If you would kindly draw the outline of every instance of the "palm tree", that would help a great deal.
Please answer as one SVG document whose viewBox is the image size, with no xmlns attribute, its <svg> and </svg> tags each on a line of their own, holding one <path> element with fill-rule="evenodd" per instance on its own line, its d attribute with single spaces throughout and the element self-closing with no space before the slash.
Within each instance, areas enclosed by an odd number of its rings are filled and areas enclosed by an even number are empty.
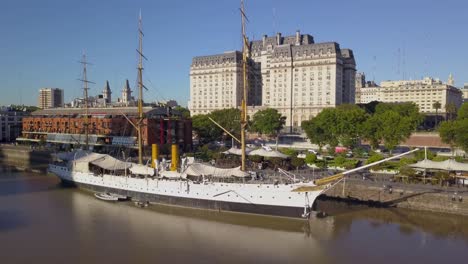
<svg viewBox="0 0 468 264">
<path fill-rule="evenodd" d="M 433 107 L 436 111 L 435 126 L 435 128 L 437 128 L 438 122 L 438 111 L 441 107 L 441 103 L 439 101 L 435 101 L 437 102 L 434 102 L 432 106 L 433 106 Z"/>
</svg>

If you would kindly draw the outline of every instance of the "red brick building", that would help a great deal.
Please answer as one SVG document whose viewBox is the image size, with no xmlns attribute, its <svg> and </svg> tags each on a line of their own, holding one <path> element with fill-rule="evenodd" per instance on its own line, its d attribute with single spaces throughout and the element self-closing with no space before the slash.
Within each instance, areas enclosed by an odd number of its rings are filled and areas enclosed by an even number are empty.
<svg viewBox="0 0 468 264">
<path fill-rule="evenodd" d="M 43 142 L 70 145 L 80 145 L 85 144 L 85 118 L 86 110 L 81 108 L 53 108 L 34 112 L 28 117 L 23 118 L 22 124 L 23 128 L 22 137 L 17 139 L 17 141 L 29 142 Z M 137 134 L 136 130 L 127 118 L 131 120 L 135 125 L 137 123 L 138 111 L 136 107 L 113 107 L 109 108 L 92 108 L 88 109 L 88 119 L 89 145 L 97 147 L 102 146 L 118 146 L 136 147 L 137 138 Z M 144 146 L 155 144 L 162 146 L 166 144 L 177 144 L 183 149 L 187 151 L 191 149 L 192 143 L 192 128 L 190 119 L 183 119 L 180 114 L 172 111 L 164 107 L 144 107 L 144 113 L 142 137 Z"/>
</svg>

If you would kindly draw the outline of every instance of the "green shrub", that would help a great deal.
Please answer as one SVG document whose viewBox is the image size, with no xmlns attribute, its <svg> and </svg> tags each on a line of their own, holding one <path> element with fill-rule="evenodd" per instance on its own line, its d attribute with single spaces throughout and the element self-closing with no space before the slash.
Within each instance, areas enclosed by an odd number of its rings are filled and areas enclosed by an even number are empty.
<svg viewBox="0 0 468 264">
<path fill-rule="evenodd" d="M 399 160 L 399 167 L 401 168 L 410 164 L 413 164 L 417 162 L 417 160 L 415 158 L 403 157 Z"/>
<path fill-rule="evenodd" d="M 383 155 L 376 153 L 373 154 L 367 159 L 366 164 L 370 164 L 374 162 L 379 161 L 383 159 L 384 159 Z"/>
<path fill-rule="evenodd" d="M 278 150 L 282 153 L 291 157 L 296 157 L 298 154 L 297 150 L 290 148 L 281 148 Z"/>
<path fill-rule="evenodd" d="M 440 162 L 450 159 L 450 157 L 442 156 L 436 156 L 432 158 L 433 161 Z"/>
<path fill-rule="evenodd" d="M 425 158 L 425 150 L 423 149 L 421 150 L 417 150 L 419 151 L 414 152 L 414 156 L 418 161 L 426 159 Z M 431 160 L 437 155 L 435 153 L 429 150 L 427 150 L 427 157 L 430 161 Z"/>
<path fill-rule="evenodd" d="M 310 164 L 310 165 L 316 163 L 317 159 L 317 156 L 315 154 L 311 153 L 312 154 L 307 154 L 305 158 L 305 163 Z"/>
<path fill-rule="evenodd" d="M 304 165 L 305 163 L 304 159 L 296 157 L 297 156 L 293 156 L 291 159 L 291 165 L 297 169 L 298 168 Z"/>
</svg>

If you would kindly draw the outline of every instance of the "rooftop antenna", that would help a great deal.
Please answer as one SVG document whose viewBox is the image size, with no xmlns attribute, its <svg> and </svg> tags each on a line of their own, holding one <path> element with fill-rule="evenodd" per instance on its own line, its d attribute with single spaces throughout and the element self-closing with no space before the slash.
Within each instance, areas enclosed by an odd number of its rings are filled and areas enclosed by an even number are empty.
<svg viewBox="0 0 468 264">
<path fill-rule="evenodd" d="M 83 125 L 85 129 L 85 149 L 89 151 L 89 109 L 88 90 L 89 90 L 88 83 L 90 83 L 94 84 L 94 82 L 88 81 L 87 78 L 87 65 L 92 65 L 86 61 L 86 54 L 84 50 L 83 52 L 82 59 L 79 63 L 83 64 L 83 72 L 82 79 L 77 79 L 83 83 L 84 101 L 85 112 L 85 116 Z"/>
</svg>

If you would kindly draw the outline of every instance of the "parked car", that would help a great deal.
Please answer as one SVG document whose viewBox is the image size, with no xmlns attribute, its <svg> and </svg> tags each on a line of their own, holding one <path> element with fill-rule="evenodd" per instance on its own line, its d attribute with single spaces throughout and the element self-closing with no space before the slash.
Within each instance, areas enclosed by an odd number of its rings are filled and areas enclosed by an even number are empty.
<svg viewBox="0 0 468 264">
<path fill-rule="evenodd" d="M 317 155 L 318 153 L 316 150 L 312 149 L 308 149 L 309 154 L 310 153 L 314 153 L 313 154 Z"/>
</svg>

